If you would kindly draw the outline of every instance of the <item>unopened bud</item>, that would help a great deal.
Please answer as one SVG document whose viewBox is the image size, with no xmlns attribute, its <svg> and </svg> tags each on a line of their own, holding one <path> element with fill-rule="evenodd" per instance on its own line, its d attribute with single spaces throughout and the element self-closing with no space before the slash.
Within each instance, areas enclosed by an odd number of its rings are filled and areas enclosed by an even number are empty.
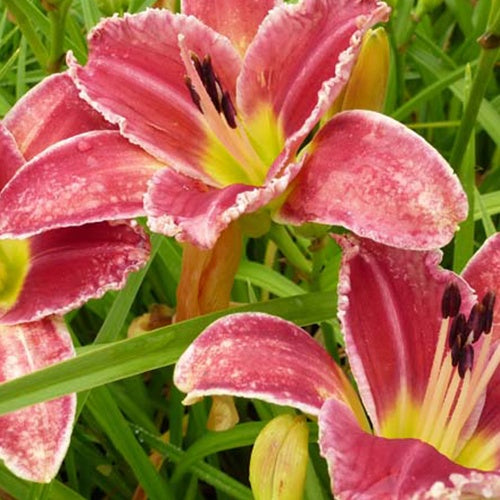
<svg viewBox="0 0 500 500">
<path fill-rule="evenodd" d="M 222 431 L 231 429 L 239 422 L 239 416 L 234 402 L 234 398 L 230 396 L 213 396 L 212 405 L 207 422 L 207 429 L 214 431 Z"/>
<path fill-rule="evenodd" d="M 258 436 L 253 448 L 250 464 L 250 481 L 255 500 L 299 500 L 303 497 L 303 493 L 308 459 L 308 427 L 303 416 L 297 416 L 286 414 L 277 417 L 267 424 Z"/>
<path fill-rule="evenodd" d="M 173 310 L 167 306 L 162 304 L 152 304 L 149 309 L 149 312 L 142 315 L 134 319 L 131 323 L 128 330 L 127 337 L 132 338 L 164 326 L 170 325 L 172 322 Z"/>
<path fill-rule="evenodd" d="M 341 110 L 356 109 L 365 109 L 382 112 L 386 94 L 389 71 L 390 57 L 390 49 L 387 34 L 382 27 L 372 30 L 368 30 L 363 39 L 360 53 L 347 84 L 341 106 Z"/>
</svg>

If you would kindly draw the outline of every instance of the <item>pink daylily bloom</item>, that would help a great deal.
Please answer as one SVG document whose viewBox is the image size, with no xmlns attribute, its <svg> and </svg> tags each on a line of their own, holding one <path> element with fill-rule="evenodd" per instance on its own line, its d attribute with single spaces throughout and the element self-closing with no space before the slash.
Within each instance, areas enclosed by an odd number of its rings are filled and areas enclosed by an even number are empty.
<svg viewBox="0 0 500 500">
<path fill-rule="evenodd" d="M 364 236 L 389 244 L 409 248 L 430 248 L 447 243 L 467 211 L 466 198 L 456 177 L 441 156 L 417 135 L 388 118 L 372 112 L 348 111 L 334 117 L 304 149 L 300 147 L 346 85 L 366 29 L 388 17 L 389 7 L 375 0 L 306 0 L 294 5 L 275 0 L 226 0 L 219 2 L 186 1 L 181 15 L 158 9 L 104 20 L 90 34 L 88 63 L 82 67 L 69 55 L 70 73 L 83 98 L 129 139 L 135 168 L 123 167 L 127 176 L 152 177 L 144 203 L 150 229 L 205 248 L 212 247 L 226 227 L 241 215 L 265 210 L 278 221 L 299 224 L 312 221 L 343 225 Z M 32 216 L 25 201 L 16 203 L 16 198 L 35 178 L 35 171 L 45 172 L 34 189 L 53 199 L 68 195 L 70 180 L 59 185 L 50 171 L 62 176 L 60 165 L 66 158 L 73 164 L 80 180 L 88 173 L 81 201 L 82 220 L 90 221 L 93 210 L 112 219 L 121 209 L 131 182 L 119 183 L 116 195 L 111 189 L 118 176 L 114 163 L 119 152 L 114 131 L 87 134 L 84 144 L 97 158 L 88 172 L 77 152 L 79 141 L 53 149 L 17 175 L 0 196 L 0 207 L 6 215 L 0 234 L 31 234 L 50 222 L 52 228 L 70 224 L 66 213 L 50 213 L 48 222 L 41 206 Z M 92 193 L 95 175 L 107 186 L 103 209 Z M 131 196 L 135 203 L 144 184 L 137 182 Z M 111 147 L 112 159 L 98 152 Z M 92 194 L 92 210 L 86 202 Z"/>
<path fill-rule="evenodd" d="M 460 276 L 439 267 L 440 251 L 419 252 L 394 248 L 354 236 L 338 238 L 344 252 L 339 283 L 339 313 L 352 372 L 371 424 L 370 428 L 360 407 L 346 390 L 339 370 L 310 336 L 294 325 L 278 318 L 252 313 L 227 316 L 212 324 L 188 349 L 179 360 L 174 375 L 175 384 L 187 394 L 186 404 L 206 395 L 227 394 L 260 398 L 274 403 L 291 405 L 319 417 L 320 449 L 328 462 L 334 495 L 339 498 L 449 498 L 460 493 L 495 498 L 500 495 L 500 379 L 499 306 L 494 297 L 500 290 L 500 233 L 488 239 Z"/>
<path fill-rule="evenodd" d="M 80 306 L 89 299 L 102 296 L 107 290 L 122 288 L 129 273 L 143 266 L 149 257 L 149 243 L 145 234 L 139 227 L 121 222 L 81 224 L 88 221 L 127 217 L 142 213 L 142 192 L 136 200 L 126 199 L 112 216 L 110 212 L 101 212 L 105 200 L 110 194 L 109 187 L 97 177 L 92 185 L 85 187 L 78 178 L 77 169 L 82 167 L 91 172 L 96 163 L 101 163 L 103 150 L 95 157 L 89 151 L 63 161 L 64 151 L 81 146 L 87 136 L 98 136 L 108 147 L 106 153 L 123 161 L 127 169 L 132 170 L 134 166 L 133 153 L 122 150 L 132 146 L 115 131 L 77 95 L 77 91 L 67 74 L 59 74 L 48 78 L 19 101 L 0 124 L 0 199 L 17 214 L 11 219 L 2 216 L 0 226 L 13 222 L 18 230 L 2 232 L 1 238 L 25 236 L 22 226 L 23 218 L 28 217 L 37 224 L 36 232 L 61 225 L 77 226 L 44 231 L 26 240 L 0 240 L 0 323 L 11 324 L 37 320 L 54 313 L 63 313 Z M 10 273 L 12 280 L 20 281 L 10 293 L 9 300 L 1 300 Z M 52 183 L 67 192 L 44 192 Z M 9 249 L 17 255 L 18 266 L 14 269 Z M 58 165 L 55 172 L 51 172 L 46 163 L 47 157 L 51 166 Z M 60 215 L 67 223 L 52 223 Z M 94 199 L 83 195 L 85 191 L 95 193 Z M 134 174 L 124 182 L 138 181 Z M 139 191 L 143 191 L 147 179 L 145 177 Z M 61 164 L 54 161 L 61 156 Z M 113 185 L 120 185 L 119 178 Z M 115 150 L 109 146 L 116 143 Z M 135 151 L 144 156 L 140 149 Z"/>
<path fill-rule="evenodd" d="M 14 474 L 26 480 L 40 482 L 50 482 L 58 471 L 69 445 L 76 408 L 76 393 L 47 402 L 41 403 L 4 415 L 0 417 L 0 457 Z M 11 326 L 0 325 L 0 382 L 4 382 L 30 373 L 60 361 L 72 358 L 75 354 L 69 333 L 60 319 L 44 319 L 40 321 Z"/>
</svg>

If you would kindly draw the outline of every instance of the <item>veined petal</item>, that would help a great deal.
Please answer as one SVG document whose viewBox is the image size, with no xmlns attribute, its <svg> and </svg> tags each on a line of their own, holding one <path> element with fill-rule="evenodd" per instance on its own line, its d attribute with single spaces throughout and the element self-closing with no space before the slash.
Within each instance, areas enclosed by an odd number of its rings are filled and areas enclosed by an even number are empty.
<svg viewBox="0 0 500 500">
<path fill-rule="evenodd" d="M 295 141 L 297 147 L 337 96 L 347 81 L 358 52 L 363 34 L 372 25 L 386 18 L 389 10 L 386 4 L 372 0 L 306 0 L 294 5 L 284 4 L 276 8 L 265 18 L 245 56 L 243 68 L 238 81 L 238 107 L 250 120 L 265 107 L 271 107 L 288 137 L 302 129 Z"/>
<path fill-rule="evenodd" d="M 126 224 L 111 224 L 105 222 L 47 231 L 30 239 L 30 266 L 23 286 L 15 304 L 0 319 L 0 323 L 11 324 L 38 319 L 53 313 L 63 313 L 80 306 L 91 298 L 97 298 L 103 295 L 106 291 L 123 287 L 130 272 L 136 271 L 145 264 L 149 256 L 149 242 L 142 229 Z"/>
<path fill-rule="evenodd" d="M 23 167 L 18 172 L 0 194 L 0 232 L 2 238 L 26 237 L 48 229 L 100 221 L 130 218 L 144 214 L 142 199 L 147 188 L 147 182 L 156 170 L 163 166 L 140 148 L 130 143 L 116 131 L 97 131 L 79 135 L 59 143 L 34 158 Z"/>
<path fill-rule="evenodd" d="M 69 445 L 76 407 L 76 395 L 72 394 L 47 402 L 37 404 L 0 417 L 0 456 L 11 471 L 23 479 L 40 482 L 49 482 L 57 473 Z M 0 382 L 11 380 L 58 362 L 71 358 L 75 355 L 70 336 L 61 320 L 53 319 L 45 319 L 41 321 L 10 326 L 0 325 Z"/>
<path fill-rule="evenodd" d="M 451 488 L 453 484 L 451 477 L 456 474 L 469 475 L 473 472 L 452 462 L 429 445 L 416 439 L 388 439 L 374 436 L 363 431 L 359 426 L 352 412 L 347 406 L 336 400 L 330 399 L 322 407 L 319 417 L 319 440 L 321 452 L 328 462 L 333 492 L 341 500 L 379 498 L 395 500 L 405 498 L 428 498 L 424 495 L 439 482 L 443 488 Z M 436 498 L 454 498 L 441 496 Z"/>
<path fill-rule="evenodd" d="M 286 189 L 301 167 L 301 163 L 288 165 L 283 175 L 270 180 L 263 187 L 258 187 L 241 184 L 233 184 L 221 189 L 210 187 L 197 180 L 178 173 L 170 169 L 165 169 L 155 175 L 151 180 L 144 204 L 148 217 L 148 225 L 154 231 L 170 236 L 174 236 L 180 241 L 186 241 L 203 248 L 209 248 L 213 246 L 222 231 L 234 220 L 246 213 L 255 211 L 283 193 Z"/>
<path fill-rule="evenodd" d="M 359 392 L 373 424 L 375 431 L 379 433 L 382 424 L 396 408 L 404 430 L 411 427 L 415 405 L 422 402 L 427 386 L 442 320 L 441 306 L 443 291 L 451 280 L 459 286 L 462 298 L 462 312 L 469 313 L 474 297 L 472 291 L 460 277 L 451 272 L 438 267 L 441 257 L 440 251 L 418 252 L 398 249 L 354 237 L 345 237 L 337 239 L 344 250 L 338 289 L 339 299 L 339 315 L 346 340 L 346 346 L 352 370 L 358 385 Z"/>
<path fill-rule="evenodd" d="M 64 139 L 86 132 L 94 130 L 114 128 L 110 123 L 106 122 L 103 118 L 78 96 L 78 92 L 67 72 L 47 77 L 20 99 L 5 117 L 3 123 L 13 135 L 25 159 L 29 160 L 34 156 L 53 144 Z"/>
<path fill-rule="evenodd" d="M 210 177 L 204 173 L 202 161 L 210 142 L 204 117 L 193 101 L 185 81 L 187 71 L 180 54 L 179 37 L 185 47 L 202 59 L 209 54 L 215 72 L 223 88 L 234 97 L 236 78 L 240 68 L 240 57 L 228 39 L 218 34 L 195 18 L 182 15 L 175 15 L 166 10 L 149 10 L 136 15 L 126 15 L 122 18 L 115 17 L 104 20 L 92 31 L 89 41 L 89 59 L 86 66 L 80 67 L 73 58 L 69 59 L 70 72 L 85 99 L 108 120 L 119 125 L 121 132 L 134 143 L 138 144 L 151 154 L 181 172 L 210 181 Z"/>
<path fill-rule="evenodd" d="M 312 338 L 294 324 L 273 316 L 259 313 L 244 313 L 223 317 L 207 328 L 182 355 L 175 368 L 174 381 L 178 388 L 187 394 L 184 404 L 191 404 L 201 397 L 209 395 L 230 395 L 261 399 L 278 404 L 293 406 L 316 416 L 322 404 L 329 397 L 347 399 L 353 391 L 342 371 Z"/>
<path fill-rule="evenodd" d="M 241 54 L 244 54 L 249 44 L 254 37 L 260 24 L 270 9 L 282 2 L 278 0 L 218 0 L 216 1 L 182 0 L 182 13 L 189 15 L 193 15 L 212 28 L 216 31 L 228 37 Z"/>
<path fill-rule="evenodd" d="M 496 300 L 494 310 L 494 319 L 495 325 L 494 330 L 495 338 L 500 340 L 500 233 L 496 233 L 485 241 L 483 245 L 468 263 L 462 274 L 467 281 L 474 289 L 477 293 L 479 298 L 483 297 L 486 292 L 491 291 L 496 293 Z"/>
<path fill-rule="evenodd" d="M 297 224 L 308 222 L 343 225 L 359 235 L 393 246 L 414 249 L 432 249 L 446 244 L 452 237 L 460 221 L 466 217 L 467 209 L 466 196 L 455 174 L 439 153 L 416 134 L 392 119 L 371 111 L 347 111 L 335 116 L 318 134 L 311 145 L 308 159 L 279 215 L 280 219 L 289 223 Z"/>
<path fill-rule="evenodd" d="M 1 121 L 0 123 L 0 192 L 7 183 L 16 172 L 25 162 L 21 153 L 18 148 L 15 140 L 9 131 Z"/>
</svg>

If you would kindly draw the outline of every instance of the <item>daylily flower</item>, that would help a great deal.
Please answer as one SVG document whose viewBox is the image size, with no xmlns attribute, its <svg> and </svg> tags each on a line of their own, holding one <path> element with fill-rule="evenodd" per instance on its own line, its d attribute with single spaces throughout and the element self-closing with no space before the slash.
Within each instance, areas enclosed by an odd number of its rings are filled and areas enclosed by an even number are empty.
<svg viewBox="0 0 500 500">
<path fill-rule="evenodd" d="M 387 117 L 369 111 L 345 111 L 326 123 L 305 148 L 300 147 L 346 85 L 367 28 L 388 17 L 389 7 L 375 0 L 304 0 L 294 6 L 277 0 L 227 0 L 220 2 L 185 0 L 182 15 L 159 9 L 103 20 L 90 34 L 88 63 L 82 67 L 69 55 L 70 73 L 85 100 L 110 122 L 118 125 L 122 135 L 143 149 L 143 157 L 133 148 L 133 161 L 116 168 L 117 151 L 106 133 L 88 134 L 83 143 L 74 140 L 55 148 L 20 172 L 0 196 L 0 208 L 5 215 L 0 232 L 6 235 L 30 234 L 41 229 L 72 224 L 58 204 L 53 202 L 49 221 L 30 195 L 15 201 L 23 190 L 56 200 L 69 198 L 67 185 L 79 184 L 82 208 L 75 209 L 81 222 L 116 218 L 134 176 L 145 180 L 154 174 L 144 201 L 151 229 L 204 248 L 212 247 L 230 223 L 245 214 L 266 211 L 279 221 L 298 224 L 308 221 L 343 225 L 360 234 L 391 245 L 414 248 L 429 248 L 446 243 L 466 213 L 466 198 L 450 167 L 422 138 Z M 85 210 L 87 195 L 96 189 L 95 175 L 107 186 L 105 203 L 93 211 Z M 74 159 L 79 145 L 100 159 L 90 170 Z M 34 171 L 46 173 L 32 188 Z"/>
<path fill-rule="evenodd" d="M 420 252 L 398 249 L 351 236 L 339 238 L 344 253 L 339 284 L 339 314 L 351 368 L 369 421 L 345 375 L 324 350 L 305 332 L 289 322 L 271 316 L 255 313 L 226 316 L 213 324 L 186 350 L 175 367 L 174 382 L 187 396 L 184 403 L 189 404 L 206 395 L 229 394 L 262 399 L 275 403 L 293 406 L 319 418 L 320 448 L 328 462 L 334 496 L 341 498 L 455 498 L 468 494 L 497 499 L 500 494 L 500 388 L 499 305 L 494 296 L 500 289 L 500 233 L 488 239 L 460 276 L 438 267 L 441 256 L 439 251 Z"/>
<path fill-rule="evenodd" d="M 108 290 L 122 288 L 128 274 L 144 265 L 149 255 L 149 244 L 143 231 L 138 227 L 122 223 L 109 224 L 105 222 L 83 225 L 74 210 L 74 205 L 81 203 L 91 212 L 108 193 L 97 177 L 93 189 L 97 198 L 81 200 L 77 188 L 69 187 L 67 195 L 61 201 L 36 192 L 37 183 L 49 172 L 35 168 L 31 172 L 33 183 L 26 179 L 27 184 L 16 203 L 26 202 L 33 211 L 49 209 L 43 217 L 50 218 L 50 207 L 57 204 L 71 225 L 77 226 L 43 232 L 24 240 L 0 240 L 0 323 L 12 324 L 36 320 L 54 313 L 62 313 L 80 306 L 89 299 L 101 296 Z M 117 147 L 127 149 L 129 143 L 115 131 L 106 130 L 110 127 L 99 115 L 78 98 L 77 92 L 68 76 L 63 74 L 48 78 L 19 101 L 0 124 L 0 190 L 8 192 L 11 178 L 38 162 L 43 157 L 89 135 L 114 137 Z M 81 158 L 74 159 L 80 168 L 90 168 L 99 159 L 94 156 L 81 154 Z M 130 217 L 141 212 L 141 203 L 128 202 Z M 78 182 L 63 174 L 59 178 L 52 178 L 63 186 Z M 126 161 L 127 151 L 120 151 Z"/>
<path fill-rule="evenodd" d="M 80 306 L 89 299 L 99 297 L 108 290 L 122 288 L 129 273 L 143 266 L 149 257 L 149 242 L 143 231 L 134 224 L 100 222 L 82 225 L 72 211 L 71 198 L 79 192 L 70 189 L 70 197 L 63 200 L 60 209 L 67 209 L 67 218 L 77 226 L 46 231 L 26 239 L 0 240 L 0 382 L 15 378 L 75 356 L 70 335 L 62 320 L 50 315 L 63 313 Z M 87 134 L 103 134 L 130 149 L 131 145 L 116 132 L 94 111 L 78 98 L 76 89 L 67 75 L 63 74 L 46 79 L 17 103 L 0 124 L 0 190 L 6 187 L 13 176 L 45 155 L 52 148 L 64 148 L 76 137 L 83 141 Z M 69 444 L 76 406 L 76 395 L 72 394 L 1 416 L 0 421 L 0 455 L 9 469 L 18 476 L 31 481 L 48 482 L 56 475 Z M 27 188 L 22 194 L 19 202 L 37 194 Z M 32 206 L 33 210 L 49 201 L 42 196 Z M 141 204 L 128 203 L 131 212 L 141 210 Z M 96 192 L 100 198 L 106 187 L 97 185 Z M 37 178 L 45 174 L 42 169 L 31 173 Z M 89 170 L 96 158 L 88 154 Z M 64 176 L 56 182 L 66 182 L 69 178 Z M 87 209 L 92 209 L 88 199 Z"/>
</svg>

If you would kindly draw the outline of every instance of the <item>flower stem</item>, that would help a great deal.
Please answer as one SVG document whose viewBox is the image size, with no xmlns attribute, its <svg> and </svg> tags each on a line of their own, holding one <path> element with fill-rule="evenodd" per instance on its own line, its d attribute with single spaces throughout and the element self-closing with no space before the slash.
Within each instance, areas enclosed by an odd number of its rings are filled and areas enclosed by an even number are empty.
<svg viewBox="0 0 500 500">
<path fill-rule="evenodd" d="M 310 275 L 312 271 L 312 266 L 310 262 L 301 252 L 297 247 L 289 233 L 284 226 L 276 224 L 272 224 L 269 234 L 270 238 L 277 245 L 279 249 L 288 260 L 290 264 L 300 271 L 302 271 L 308 275 Z"/>
</svg>

